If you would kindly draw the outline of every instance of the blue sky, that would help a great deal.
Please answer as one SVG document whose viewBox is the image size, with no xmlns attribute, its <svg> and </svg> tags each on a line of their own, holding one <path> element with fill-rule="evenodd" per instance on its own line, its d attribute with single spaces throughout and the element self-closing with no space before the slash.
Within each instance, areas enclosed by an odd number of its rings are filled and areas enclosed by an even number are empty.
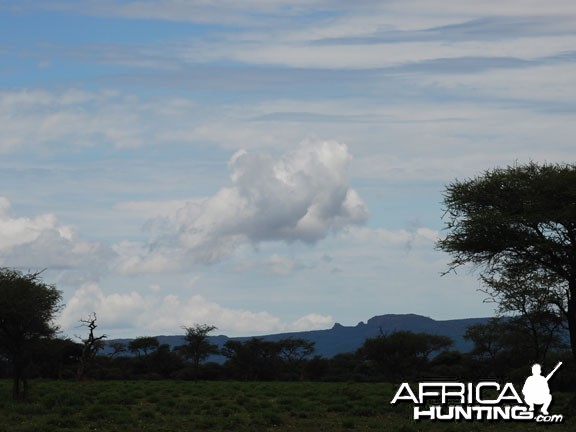
<svg viewBox="0 0 576 432">
<path fill-rule="evenodd" d="M 348 326 L 383 313 L 417 313 L 441 319 L 491 315 L 495 306 L 484 302 L 476 276 L 466 271 L 441 278 L 449 257 L 433 248 L 443 226 L 441 201 L 444 186 L 457 178 L 473 177 L 492 167 L 527 162 L 574 162 L 576 89 L 576 6 L 570 1 L 366 1 L 353 3 L 335 0 L 214 2 L 170 0 L 143 1 L 41 1 L 0 2 L 0 266 L 46 270 L 43 277 L 63 290 L 65 307 L 58 321 L 67 334 L 73 335 L 79 320 L 95 310 L 103 330 L 112 337 L 178 333 L 185 324 L 206 323 L 217 326 L 221 334 L 242 335 L 325 328 L 339 322 Z"/>
</svg>

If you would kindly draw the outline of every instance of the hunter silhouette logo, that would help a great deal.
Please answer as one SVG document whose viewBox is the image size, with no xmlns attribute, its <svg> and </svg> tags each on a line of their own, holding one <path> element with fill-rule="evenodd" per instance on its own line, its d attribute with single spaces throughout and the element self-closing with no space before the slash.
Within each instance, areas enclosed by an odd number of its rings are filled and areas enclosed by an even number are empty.
<svg viewBox="0 0 576 432">
<path fill-rule="evenodd" d="M 529 410 L 534 412 L 534 405 L 541 405 L 541 413 L 544 415 L 548 415 L 548 408 L 552 400 L 548 384 L 549 380 L 562 364 L 560 361 L 553 370 L 544 378 L 541 374 L 541 366 L 537 364 L 532 365 L 532 376 L 529 376 L 526 380 L 522 390 L 525 402 L 530 406 Z"/>
<path fill-rule="evenodd" d="M 409 383 L 402 383 L 391 402 L 393 405 L 402 401 L 412 401 L 414 405 L 413 410 L 413 420 L 432 420 L 445 421 L 464 420 L 471 421 L 475 420 L 488 421 L 535 421 L 541 423 L 562 423 L 564 419 L 562 414 L 549 415 L 548 410 L 553 398 L 549 389 L 548 382 L 563 363 L 559 362 L 553 370 L 545 377 L 541 375 L 542 370 L 540 364 L 533 364 L 532 369 L 532 375 L 527 377 L 522 388 L 523 400 L 512 383 L 501 384 L 494 381 L 482 381 L 475 383 L 449 382 L 422 382 L 417 385 L 417 391 L 413 391 Z M 540 414 L 536 413 L 535 405 L 540 405 Z"/>
</svg>

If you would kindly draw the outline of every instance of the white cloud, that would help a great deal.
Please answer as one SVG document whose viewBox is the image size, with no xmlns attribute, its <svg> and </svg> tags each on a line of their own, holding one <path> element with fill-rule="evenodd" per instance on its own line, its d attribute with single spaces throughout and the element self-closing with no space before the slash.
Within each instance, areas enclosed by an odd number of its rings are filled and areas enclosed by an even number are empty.
<svg viewBox="0 0 576 432">
<path fill-rule="evenodd" d="M 433 249 L 433 244 L 439 239 L 439 233 L 435 230 L 425 227 L 417 227 L 413 229 L 389 230 L 381 228 L 356 227 L 351 229 L 343 235 L 351 244 L 376 245 L 392 250 L 399 246 L 403 246 L 408 249 L 413 246 L 417 246 L 423 249 Z"/>
<path fill-rule="evenodd" d="M 57 227 L 56 217 L 52 214 L 42 214 L 33 218 L 17 217 L 13 217 L 12 212 L 12 207 L 10 201 L 4 197 L 0 197 L 0 252 L 7 252 L 18 245 L 30 243 L 38 239 L 42 232 L 48 230 L 55 230 L 64 238 L 71 236 L 70 227 Z"/>
<path fill-rule="evenodd" d="M 364 8 L 347 8 L 331 19 L 316 19 L 307 24 L 289 22 L 284 25 L 268 22 L 269 28 L 254 26 L 249 30 L 202 41 L 183 41 L 172 48 L 172 57 L 186 64 L 195 64 L 223 60 L 233 60 L 251 64 L 278 65 L 299 68 L 367 69 L 411 65 L 421 62 L 465 58 L 505 58 L 531 60 L 571 52 L 575 39 L 573 30 L 576 22 L 576 10 L 561 5 L 549 16 L 547 8 L 536 8 L 531 16 L 524 7 L 502 8 L 495 4 L 490 8 L 483 5 L 477 8 L 452 8 L 453 13 L 444 10 L 440 13 L 416 13 L 411 3 L 409 11 L 400 4 L 388 3 L 384 8 L 374 4 Z M 429 9 L 424 5 L 420 5 L 425 10 Z"/>
<path fill-rule="evenodd" d="M 229 161 L 233 186 L 220 189 L 214 196 L 200 200 L 191 200 L 168 216 L 158 218 L 147 224 L 154 232 L 150 245 L 144 247 L 131 243 L 116 244 L 115 250 L 122 258 L 119 270 L 125 273 L 144 271 L 158 271 L 188 260 L 201 263 L 214 263 L 230 253 L 240 244 L 271 241 L 315 243 L 331 233 L 352 225 L 362 224 L 367 219 L 368 209 L 355 190 L 350 187 L 347 171 L 351 157 L 345 145 L 334 142 L 304 142 L 297 149 L 278 157 L 267 154 L 239 151 Z M 160 207 L 165 210 L 171 208 L 172 204 Z"/>
<path fill-rule="evenodd" d="M 267 264 L 270 270 L 273 274 L 280 275 L 287 275 L 293 272 L 295 267 L 295 262 L 291 259 L 285 256 L 282 256 L 278 254 L 273 254 L 267 259 Z"/>
<path fill-rule="evenodd" d="M 120 2 L 112 0 L 84 1 L 65 2 L 45 1 L 35 7 L 74 10 L 86 14 L 138 19 L 153 19 L 175 21 L 208 22 L 263 25 L 262 15 L 266 16 L 272 23 L 278 24 L 279 18 L 296 20 L 296 16 L 304 16 L 308 13 L 324 12 L 331 19 L 326 19 L 327 25 L 335 21 L 341 26 L 331 25 L 337 28 L 344 26 L 339 22 L 349 18 L 377 16 L 381 21 L 383 17 L 396 18 L 400 21 L 399 25 L 406 25 L 411 22 L 422 23 L 436 22 L 442 18 L 446 20 L 452 17 L 467 17 L 471 18 L 484 15 L 501 15 L 524 16 L 543 15 L 560 16 L 576 12 L 571 2 L 564 0 L 550 0 L 544 3 L 538 0 L 511 0 L 504 2 L 493 0 L 487 0 L 481 3 L 444 0 L 432 3 L 424 0 L 414 0 L 408 3 L 400 0 L 383 2 L 378 0 L 357 2 L 353 3 L 335 0 L 246 0 L 241 2 L 224 0 L 218 2 L 170 0 Z"/>
<path fill-rule="evenodd" d="M 265 41 L 232 48 L 219 54 L 223 58 L 232 58 L 240 61 L 259 64 L 269 64 L 303 68 L 336 68 L 351 69 L 384 68 L 425 61 L 455 59 L 465 57 L 509 57 L 529 60 L 570 51 L 576 41 L 576 37 L 570 36 L 561 37 L 524 38 L 487 43 L 483 40 L 453 43 L 442 41 L 401 42 L 369 44 L 342 44 L 318 45 L 290 44 L 276 45 Z M 218 49 L 205 53 L 217 57 Z"/>
<path fill-rule="evenodd" d="M 199 109 L 192 101 L 176 97 L 163 98 L 158 100 L 143 100 L 135 96 L 108 90 L 89 92 L 72 88 L 64 91 L 26 90 L 10 90 L 0 91 L 0 152 L 14 152 L 20 149 L 43 147 L 47 151 L 56 153 L 70 149 L 74 149 L 105 145 L 120 149 L 133 148 L 175 141 L 171 138 L 175 133 L 180 137 L 186 135 L 182 130 L 191 131 L 190 120 Z"/>
<path fill-rule="evenodd" d="M 161 273 L 180 271 L 184 266 L 184 254 L 180 250 L 173 248 L 163 248 L 161 249 L 143 245 L 137 242 L 123 241 L 111 246 L 118 258 L 115 264 L 115 270 L 122 274 Z"/>
<path fill-rule="evenodd" d="M 292 322 L 286 322 L 267 312 L 255 312 L 247 310 L 224 307 L 199 295 L 192 295 L 186 298 L 171 294 L 160 296 L 155 293 L 160 290 L 155 289 L 154 294 L 143 295 L 135 291 L 128 293 L 116 293 L 106 294 L 98 284 L 89 283 L 78 288 L 67 301 L 59 322 L 66 333 L 78 332 L 77 327 L 80 319 L 96 311 L 100 330 L 112 337 L 169 334 L 180 334 L 182 326 L 189 326 L 199 322 L 217 326 L 220 334 L 235 335 L 249 335 L 318 329 L 330 327 L 333 323 L 332 317 L 314 313 L 306 315 Z"/>
<path fill-rule="evenodd" d="M 408 14 L 413 15 L 414 10 L 423 15 L 442 16 L 463 16 L 474 17 L 484 15 L 527 16 L 542 15 L 559 16 L 563 14 L 570 15 L 576 13 L 573 3 L 562 0 L 554 0 L 544 3 L 538 0 L 509 0 L 505 2 L 494 0 L 490 0 L 479 3 L 477 2 L 464 2 L 457 0 L 442 0 L 441 2 L 431 3 L 426 0 L 414 0 L 408 3 L 402 0 L 396 0 L 391 3 L 393 9 L 399 12 L 403 11 Z"/>
<path fill-rule="evenodd" d="M 576 96 L 576 90 L 574 85 L 574 76 L 576 76 L 576 65 L 569 63 L 564 64 L 546 64 L 514 70 L 494 70 L 473 74 L 451 74 L 446 76 L 430 73 L 423 76 L 421 82 L 441 86 L 447 89 L 457 90 L 461 92 L 480 93 L 487 97 L 512 99 L 539 102 L 572 102 Z"/>
<path fill-rule="evenodd" d="M 85 318 L 91 313 L 96 312 L 99 326 L 105 329 L 114 328 L 122 329 L 127 328 L 137 327 L 138 323 L 136 319 L 138 315 L 143 313 L 150 307 L 144 297 L 137 292 L 133 291 L 127 294 L 115 293 L 106 295 L 98 285 L 94 283 L 86 283 L 76 290 L 70 298 L 66 299 L 64 310 L 59 318 L 58 322 L 66 332 L 71 332 L 79 325 L 79 320 Z"/>
<path fill-rule="evenodd" d="M 74 227 L 60 223 L 55 215 L 49 213 L 37 215 L 33 217 L 18 217 L 13 215 L 10 201 L 4 197 L 0 197 L 0 265 L 8 267 L 39 268 L 46 268 L 50 270 L 68 270 L 77 271 L 88 274 L 92 277 L 98 277 L 107 267 L 113 256 L 113 252 L 100 243 L 86 241 L 79 236 Z"/>
<path fill-rule="evenodd" d="M 133 201 L 123 202 L 116 205 L 117 209 L 130 214 L 131 217 L 149 219 L 159 217 L 167 217 L 177 212 L 181 208 L 187 206 L 191 200 L 172 200 L 170 201 L 164 201 L 160 202 L 154 201 Z"/>
<path fill-rule="evenodd" d="M 309 314 L 295 321 L 291 327 L 295 331 L 303 331 L 319 329 L 323 329 L 330 328 L 334 323 L 333 317 L 324 315 L 314 314 Z"/>
<path fill-rule="evenodd" d="M 164 41 L 144 46 L 89 46 L 68 55 L 85 56 L 88 51 L 98 62 L 163 70 L 168 69 L 179 70 L 184 65 L 230 60 L 254 64 L 281 65 L 293 67 L 356 69 L 387 67 L 439 59 L 443 60 L 464 57 L 507 57 L 529 59 L 553 55 L 572 50 L 574 43 L 573 31 L 576 20 L 576 10 L 570 2 L 560 0 L 549 2 L 503 2 L 493 1 L 476 4 L 445 0 L 431 4 L 424 2 L 370 2 L 352 3 L 332 1 L 294 2 L 275 1 L 219 2 L 166 0 L 154 2 L 137 1 L 127 3 L 114 1 L 80 2 L 66 6 L 81 13 L 137 19 L 152 19 L 203 22 L 216 22 L 221 25 L 233 23 L 241 25 L 232 32 L 210 32 L 210 37 Z"/>
<path fill-rule="evenodd" d="M 262 21 L 261 17 L 263 13 L 276 22 L 281 15 L 294 18 L 307 12 L 314 12 L 320 8 L 338 6 L 340 2 L 327 2 L 323 0 L 301 0 L 287 2 L 283 0 L 247 0 L 240 2 L 228 0 L 222 0 L 218 2 L 210 2 L 199 0 L 165 0 L 120 2 L 112 0 L 101 0 L 97 2 L 85 1 L 68 3 L 56 2 L 46 2 L 41 7 L 46 8 L 75 10 L 82 13 L 103 16 L 110 16 L 135 19 L 153 19 L 173 21 L 185 21 L 199 23 L 208 23 L 247 24 L 258 25 Z"/>
</svg>

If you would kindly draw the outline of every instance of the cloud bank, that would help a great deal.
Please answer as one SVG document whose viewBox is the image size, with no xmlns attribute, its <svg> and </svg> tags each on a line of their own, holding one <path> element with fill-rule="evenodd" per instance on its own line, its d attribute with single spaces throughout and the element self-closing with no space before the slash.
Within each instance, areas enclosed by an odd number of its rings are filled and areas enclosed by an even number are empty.
<svg viewBox="0 0 576 432">
<path fill-rule="evenodd" d="M 76 290 L 69 299 L 63 312 L 59 319 L 59 324 L 66 328 L 77 327 L 80 319 L 96 310 L 101 330 L 105 332 L 109 329 L 116 331 L 137 330 L 145 334 L 175 334 L 185 325 L 189 326 L 195 323 L 208 323 L 233 334 L 258 334 L 319 329 L 331 326 L 334 322 L 331 316 L 312 313 L 303 316 L 292 322 L 286 322 L 268 312 L 258 312 L 237 308 L 224 307 L 197 294 L 185 298 L 172 294 L 163 296 L 143 294 L 135 291 L 127 293 L 106 293 L 97 283 L 86 283 Z"/>
</svg>

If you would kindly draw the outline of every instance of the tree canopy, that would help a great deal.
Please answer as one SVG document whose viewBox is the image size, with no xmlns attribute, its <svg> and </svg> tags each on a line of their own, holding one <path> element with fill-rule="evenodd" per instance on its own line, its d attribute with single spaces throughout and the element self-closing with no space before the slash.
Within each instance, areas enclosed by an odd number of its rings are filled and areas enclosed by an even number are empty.
<svg viewBox="0 0 576 432">
<path fill-rule="evenodd" d="M 209 333 L 217 329 L 215 326 L 204 324 L 196 324 L 191 327 L 183 327 L 186 332 L 185 338 L 186 344 L 181 347 L 181 351 L 186 357 L 191 359 L 193 363 L 194 373 L 195 378 L 197 378 L 200 365 L 209 356 L 218 352 L 218 347 L 209 341 Z"/>
<path fill-rule="evenodd" d="M 41 340 L 54 336 L 58 329 L 53 322 L 55 315 L 60 310 L 61 293 L 54 286 L 46 284 L 41 280 L 39 273 L 32 273 L 24 274 L 16 270 L 1 268 L 0 273 L 0 351 L 12 364 L 14 381 L 13 388 L 13 399 L 25 398 L 27 392 L 26 369 L 31 360 L 33 352 Z M 25 385 L 22 394 L 20 384 Z"/>
<path fill-rule="evenodd" d="M 490 294 L 509 312 L 526 313 L 521 309 L 526 307 L 528 312 L 556 312 L 568 322 L 572 352 L 576 358 L 576 165 L 566 164 L 542 164 L 531 163 L 490 170 L 475 178 L 453 182 L 446 187 L 444 199 L 447 235 L 436 243 L 439 249 L 452 255 L 451 270 L 465 264 L 473 264 L 478 268 Z"/>
<path fill-rule="evenodd" d="M 373 338 L 366 339 L 362 347 L 358 350 L 359 354 L 374 364 L 376 368 L 388 379 L 397 380 L 412 379 L 427 366 L 431 353 L 445 350 L 454 343 L 449 337 L 425 333 L 416 333 L 409 331 L 398 331 L 387 335 L 383 334 Z"/>
</svg>

